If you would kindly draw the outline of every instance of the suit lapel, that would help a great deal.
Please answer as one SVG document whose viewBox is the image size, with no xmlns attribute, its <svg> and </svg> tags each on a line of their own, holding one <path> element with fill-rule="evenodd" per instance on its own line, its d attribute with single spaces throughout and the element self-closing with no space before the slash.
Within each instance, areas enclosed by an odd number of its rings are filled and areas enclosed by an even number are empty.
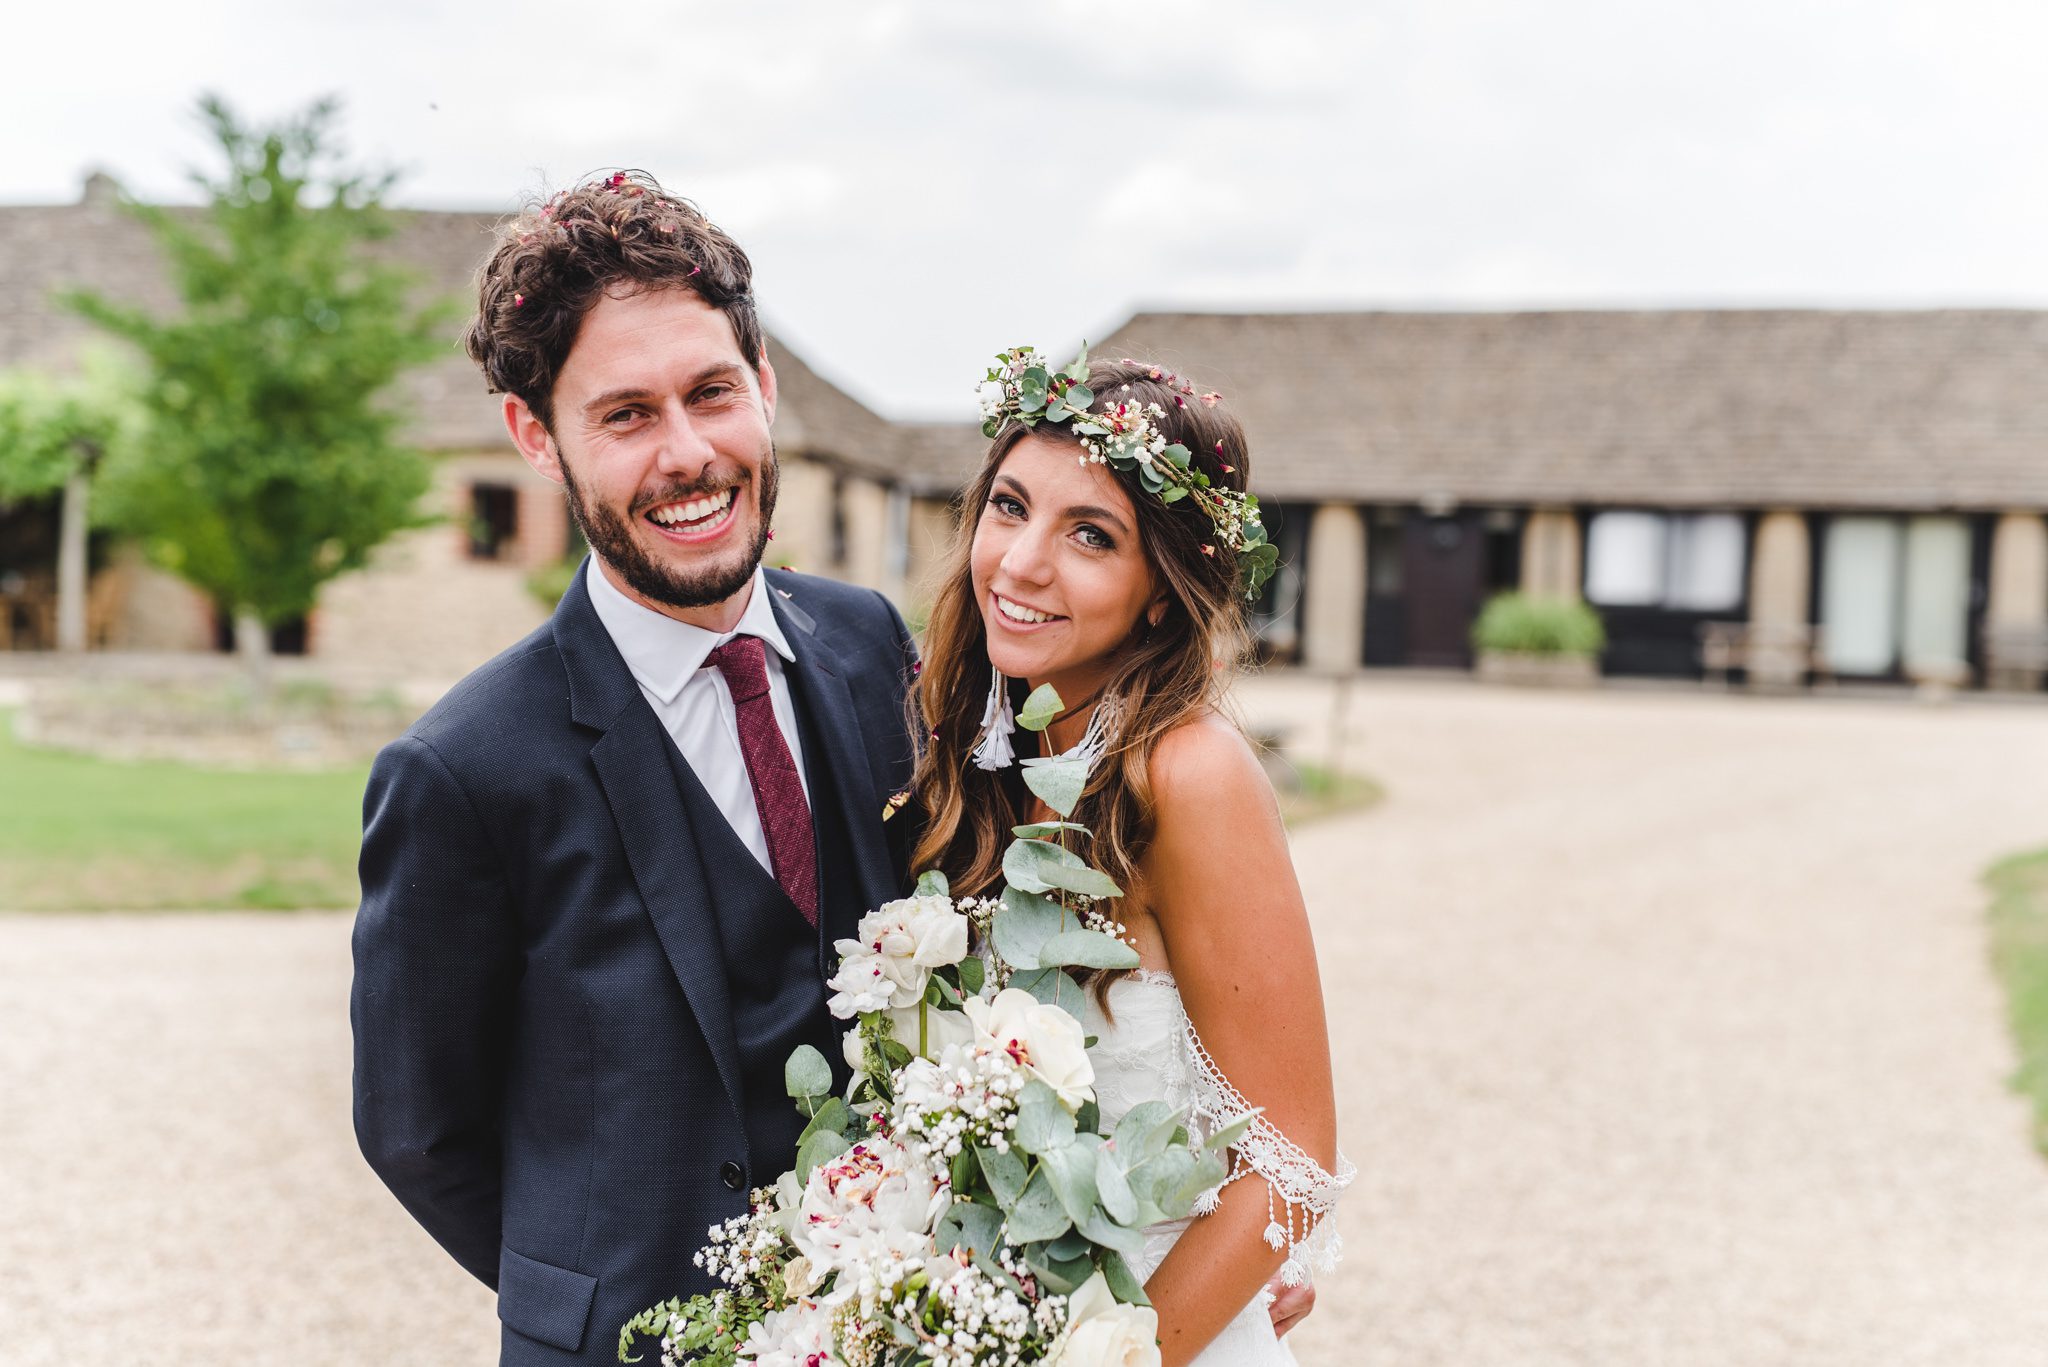
<svg viewBox="0 0 2048 1367">
<path fill-rule="evenodd" d="M 820 916 L 826 942 L 853 935 L 858 916 L 895 896 L 881 820 L 881 799 L 875 788 L 843 662 L 798 601 L 769 578 L 774 608 L 794 655 L 795 692 L 811 714 L 813 736 L 824 751 L 825 784 L 813 783 L 813 807 L 834 803 L 853 858 L 854 897 L 828 901 L 852 906 L 851 915 Z"/>
<path fill-rule="evenodd" d="M 668 754 L 674 743 L 641 694 L 590 602 L 581 571 L 557 611 L 554 630 L 569 675 L 571 715 L 578 724 L 602 731 L 590 754 L 624 848 L 632 876 L 670 966 L 696 1018 L 736 1114 L 743 1114 L 744 1101 L 713 893 L 687 811 Z"/>
</svg>

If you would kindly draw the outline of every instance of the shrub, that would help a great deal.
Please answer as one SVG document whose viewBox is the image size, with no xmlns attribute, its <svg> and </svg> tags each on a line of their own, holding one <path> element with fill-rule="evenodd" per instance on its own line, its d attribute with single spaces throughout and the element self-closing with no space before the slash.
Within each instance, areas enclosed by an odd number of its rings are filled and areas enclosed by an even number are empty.
<svg viewBox="0 0 2048 1367">
<path fill-rule="evenodd" d="M 529 593 L 545 608 L 552 611 L 566 592 L 582 562 L 579 556 L 565 558 L 537 568 L 526 577 L 525 585 Z"/>
<path fill-rule="evenodd" d="M 1479 651 L 1545 655 L 1596 656 L 1605 646 L 1605 632 L 1598 613 L 1581 601 L 1511 592 L 1497 595 L 1488 602 L 1472 628 L 1471 640 Z"/>
</svg>

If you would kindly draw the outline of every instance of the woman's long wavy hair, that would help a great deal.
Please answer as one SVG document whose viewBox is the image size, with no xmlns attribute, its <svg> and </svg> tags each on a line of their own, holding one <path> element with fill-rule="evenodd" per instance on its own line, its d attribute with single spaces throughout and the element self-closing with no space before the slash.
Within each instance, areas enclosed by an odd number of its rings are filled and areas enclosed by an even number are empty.
<svg viewBox="0 0 2048 1367">
<path fill-rule="evenodd" d="M 1189 498 L 1170 505 L 1140 487 L 1134 475 L 1116 474 L 1130 495 L 1142 550 L 1168 603 L 1161 621 L 1149 626 L 1144 616 L 1114 660 L 1100 699 L 1117 701 L 1122 717 L 1110 750 L 1096 766 L 1073 819 L 1094 833 L 1078 850 L 1130 894 L 1139 888 L 1139 869 L 1153 830 L 1152 756 L 1162 737 L 1217 705 L 1228 674 L 1243 652 L 1243 586 L 1234 555 L 1211 547 L 1215 527 Z M 913 852 L 912 870 L 942 869 L 956 895 L 981 895 L 1001 885 L 1001 858 L 1033 800 L 1012 771 L 984 772 L 971 764 L 991 683 L 986 631 L 971 576 L 971 550 L 976 528 L 1005 457 L 1029 435 L 1079 445 L 1064 423 L 1026 428 L 1013 421 L 999 431 L 959 510 L 953 541 L 936 574 L 920 676 L 910 699 L 911 733 L 924 738 L 913 778 L 914 806 L 924 821 Z M 1091 363 L 1087 380 L 1098 410 L 1118 402 L 1156 403 L 1166 416 L 1155 421 L 1169 441 L 1182 443 L 1215 486 L 1244 489 L 1250 461 L 1241 425 L 1224 411 L 1187 394 L 1158 366 L 1099 360 Z"/>
</svg>

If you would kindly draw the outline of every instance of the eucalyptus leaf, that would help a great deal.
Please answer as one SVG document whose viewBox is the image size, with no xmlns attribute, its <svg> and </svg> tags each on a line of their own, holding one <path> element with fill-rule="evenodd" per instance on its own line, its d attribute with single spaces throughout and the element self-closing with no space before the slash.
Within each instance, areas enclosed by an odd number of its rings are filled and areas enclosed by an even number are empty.
<svg viewBox="0 0 2048 1367">
<path fill-rule="evenodd" d="M 940 870 L 929 870 L 919 876 L 914 893 L 919 896 L 949 895 L 950 891 L 947 877 Z"/>
<path fill-rule="evenodd" d="M 976 1146 L 975 1153 L 981 1172 L 986 1179 L 990 1190 L 1000 1204 L 1007 1207 L 1013 1203 L 1026 1185 L 1029 1174 L 1024 1162 L 1013 1148 L 1008 1151 L 1000 1151 L 984 1146 Z"/>
<path fill-rule="evenodd" d="M 1005 1217 L 1005 1235 L 1012 1244 L 1024 1244 L 1057 1238 L 1068 1230 L 1072 1224 L 1051 1184 L 1050 1178 L 1041 1169 L 1034 1173 L 1016 1201 L 1007 1209 Z"/>
<path fill-rule="evenodd" d="M 1004 852 L 1003 869 L 1006 880 L 1012 886 L 1029 893 L 1042 893 L 1055 889 L 1097 897 L 1121 896 L 1121 889 L 1108 877 L 1087 865 L 1079 856 L 1057 845 L 1038 840 L 1017 840 Z"/>
<path fill-rule="evenodd" d="M 1205 1141 L 1204 1148 L 1214 1151 L 1219 1151 L 1234 1145 L 1246 1132 L 1255 1118 L 1263 1113 L 1264 1107 L 1255 1107 L 1236 1118 L 1229 1124 L 1211 1133 Z"/>
<path fill-rule="evenodd" d="M 1067 404 L 1078 412 L 1087 410 L 1095 400 L 1091 390 L 1078 383 L 1069 386 L 1064 397 Z"/>
<path fill-rule="evenodd" d="M 1138 954 L 1130 945 L 1103 932 L 1085 929 L 1063 931 L 1049 938 L 1038 949 L 1038 959 L 1041 966 L 1064 966 L 1106 970 L 1136 969 L 1139 964 Z"/>
<path fill-rule="evenodd" d="M 1107 1287 L 1116 1299 L 1124 1304 L 1147 1306 L 1151 1304 L 1144 1291 L 1143 1286 L 1125 1259 L 1113 1250 L 1105 1253 L 1100 1263 Z"/>
<path fill-rule="evenodd" d="M 1163 1101 L 1149 1099 L 1131 1108 L 1118 1123 L 1114 1131 L 1117 1152 L 1123 1156 L 1127 1168 L 1161 1151 L 1178 1122 L 1177 1113 Z"/>
<path fill-rule="evenodd" d="M 1085 789 L 1089 765 L 1080 758 L 1057 755 L 1026 760 L 1021 763 L 1021 775 L 1028 789 L 1062 818 L 1072 815 Z"/>
<path fill-rule="evenodd" d="M 1076 1135 L 1071 1142 L 1051 1148 L 1042 1155 L 1041 1162 L 1066 1213 L 1080 1226 L 1087 1219 L 1098 1203 L 1095 1175 L 1097 1165 L 1094 1145 L 1086 1142 L 1096 1136 Z"/>
<path fill-rule="evenodd" d="M 1124 1171 L 1111 1150 L 1098 1150 L 1094 1177 L 1097 1198 L 1102 1208 L 1112 1219 L 1125 1226 L 1135 1225 L 1138 1204 Z"/>
<path fill-rule="evenodd" d="M 1163 490 L 1161 494 L 1162 502 L 1169 505 L 1186 497 L 1189 491 L 1184 485 L 1172 485 Z"/>
<path fill-rule="evenodd" d="M 1078 1230 L 1071 1230 L 1059 1238 L 1045 1243 L 1039 1248 L 1044 1257 L 1059 1261 L 1065 1261 L 1088 1256 L 1093 1252 L 1093 1242 Z"/>
<path fill-rule="evenodd" d="M 962 960 L 958 967 L 962 993 L 969 995 L 979 995 L 985 982 L 985 966 L 980 958 L 971 956 Z"/>
<path fill-rule="evenodd" d="M 1169 1197 L 1169 1201 L 1160 1203 L 1169 1211 L 1190 1212 L 1197 1198 L 1207 1191 L 1220 1185 L 1228 1175 L 1228 1168 L 1223 1158 L 1214 1153 L 1204 1153 L 1196 1158 L 1187 1175 Z"/>
<path fill-rule="evenodd" d="M 1073 1140 L 1075 1134 L 1074 1119 L 1060 1104 L 1056 1093 L 1042 1081 L 1032 1077 L 1025 1085 L 1018 1099 L 1017 1124 L 1011 1136 L 1013 1144 L 1032 1154 L 1042 1155 Z"/>
<path fill-rule="evenodd" d="M 1026 839 L 1039 839 L 1055 835 L 1062 831 L 1072 831 L 1092 838 L 1092 833 L 1086 826 L 1066 821 L 1053 821 L 1013 826 L 1012 833 L 1014 837 Z"/>
<path fill-rule="evenodd" d="M 1060 932 L 1069 918 L 1058 904 L 1045 897 L 1012 886 L 1002 893 L 1001 903 L 992 920 L 991 935 L 996 951 L 1012 969 L 1035 969 L 1039 967 L 1038 948 L 1048 939 Z"/>
<path fill-rule="evenodd" d="M 962 1006 L 962 993 L 938 973 L 934 973 L 928 981 L 930 992 L 936 993 L 935 1006 L 941 1001 L 955 1008 Z"/>
<path fill-rule="evenodd" d="M 992 1254 L 999 1245 L 1003 1223 L 1002 1213 L 998 1209 L 968 1201 L 957 1201 L 940 1218 L 934 1230 L 937 1252 L 945 1253 L 962 1244 L 975 1253 Z"/>
<path fill-rule="evenodd" d="M 1078 1225 L 1082 1232 L 1095 1243 L 1114 1250 L 1130 1260 L 1143 1256 L 1144 1240 L 1142 1231 L 1120 1225 L 1110 1219 L 1100 1209 L 1092 1209 Z"/>
<path fill-rule="evenodd" d="M 1048 683 L 1039 686 L 1030 693 L 1022 709 L 1016 713 L 1017 726 L 1034 732 L 1041 732 L 1064 708 L 1064 703 L 1054 687 Z"/>
<path fill-rule="evenodd" d="M 828 1095 L 833 1089 L 832 1070 L 822 1054 L 811 1045 L 801 1045 L 791 1053 L 785 1065 L 785 1082 L 787 1093 L 791 1098 L 804 1099 Z"/>
<path fill-rule="evenodd" d="M 835 1095 L 824 1101 L 799 1137 L 799 1145 L 814 1133 L 829 1131 L 843 1134 L 851 1116 L 845 1104 Z"/>
<path fill-rule="evenodd" d="M 1183 1147 L 1173 1146 L 1127 1170 L 1127 1176 L 1135 1195 L 1171 1213 L 1187 1214 L 1185 1207 L 1176 1212 L 1172 1198 L 1196 1166 L 1195 1155 Z"/>
<path fill-rule="evenodd" d="M 1058 967 L 1042 967 L 1015 973 L 1010 980 L 1010 986 L 1026 991 L 1040 1002 L 1058 1007 L 1077 1017 L 1085 1010 L 1086 996 L 1077 982 Z"/>
<path fill-rule="evenodd" d="M 826 1130 L 814 1133 L 799 1146 L 795 1170 L 799 1184 L 807 1183 L 812 1172 L 819 1164 L 837 1157 L 851 1147 L 849 1141 L 838 1132 Z"/>
<path fill-rule="evenodd" d="M 1052 1295 L 1071 1295 L 1093 1274 L 1093 1263 L 1090 1258 L 1062 1259 L 1050 1256 L 1045 1245 L 1039 1244 L 1025 1250 L 1025 1259 L 1040 1284 Z"/>
</svg>

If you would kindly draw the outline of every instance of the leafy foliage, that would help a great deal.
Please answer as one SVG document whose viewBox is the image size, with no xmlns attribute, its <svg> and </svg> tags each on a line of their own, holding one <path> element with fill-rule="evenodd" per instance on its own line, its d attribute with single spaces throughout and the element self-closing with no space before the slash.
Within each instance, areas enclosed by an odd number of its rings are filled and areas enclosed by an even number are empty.
<svg viewBox="0 0 2048 1367">
<path fill-rule="evenodd" d="M 0 374 L 0 499 L 37 497 L 62 487 L 73 471 L 83 467 L 88 474 L 113 452 L 124 454 L 140 446 L 145 428 L 133 368 L 110 350 L 95 347 L 83 355 L 78 376 L 61 378 L 24 370 Z"/>
<path fill-rule="evenodd" d="M 1518 593 L 1503 593 L 1489 600 L 1471 630 L 1472 643 L 1480 650 L 1543 655 L 1596 656 L 1605 646 L 1604 626 L 1597 612 L 1583 601 Z"/>
<path fill-rule="evenodd" d="M 371 550 L 394 532 L 423 522 L 416 508 L 430 480 L 425 458 L 396 440 L 403 414 L 391 388 L 404 371 L 441 350 L 445 310 L 413 307 L 411 277 L 367 250 L 393 230 L 381 199 L 393 179 L 340 168 L 331 133 L 337 106 L 326 100 L 270 129 L 248 129 L 215 97 L 200 106 L 227 166 L 217 178 L 193 173 L 209 204 L 197 214 L 130 202 L 128 210 L 150 227 L 184 305 L 168 319 L 90 291 L 70 295 L 69 304 L 139 350 L 149 370 L 143 395 L 153 439 L 110 460 L 103 498 L 106 520 L 136 536 L 151 557 L 221 601 L 273 625 L 310 611 L 323 582 L 364 564 Z"/>
</svg>

